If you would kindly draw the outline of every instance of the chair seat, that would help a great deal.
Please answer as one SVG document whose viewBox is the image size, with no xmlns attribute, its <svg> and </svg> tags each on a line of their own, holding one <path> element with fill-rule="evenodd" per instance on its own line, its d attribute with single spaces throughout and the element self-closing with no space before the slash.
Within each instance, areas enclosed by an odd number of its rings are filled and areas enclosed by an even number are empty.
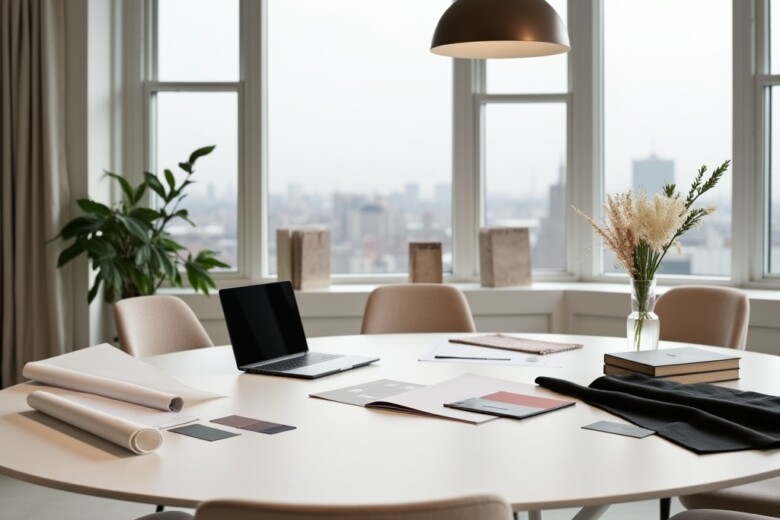
<svg viewBox="0 0 780 520">
<path fill-rule="evenodd" d="M 701 509 L 726 509 L 742 511 L 754 514 L 780 518 L 780 476 L 758 482 L 702 493 L 678 497 L 681 503 L 688 509 L 694 510 Z"/>
<path fill-rule="evenodd" d="M 136 520 L 193 520 L 193 516 L 185 512 L 179 511 L 166 511 L 154 513 L 137 518 Z"/>
<path fill-rule="evenodd" d="M 671 520 L 771 520 L 771 517 L 734 511 L 707 509 L 698 509 L 681 512 L 673 516 Z"/>
</svg>

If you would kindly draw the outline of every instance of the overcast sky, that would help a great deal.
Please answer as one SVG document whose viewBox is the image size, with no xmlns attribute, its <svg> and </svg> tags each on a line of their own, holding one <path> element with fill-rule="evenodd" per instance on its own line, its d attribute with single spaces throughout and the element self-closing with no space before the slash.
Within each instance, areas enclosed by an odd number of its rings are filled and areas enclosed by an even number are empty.
<svg viewBox="0 0 780 520">
<path fill-rule="evenodd" d="M 288 180 L 303 184 L 308 190 L 381 192 L 401 189 L 406 182 L 420 182 L 425 194 L 437 182 L 451 182 L 451 60 L 429 53 L 432 31 L 450 0 L 270 0 L 269 5 L 269 130 L 272 191 L 283 191 Z M 677 181 L 686 188 L 701 163 L 713 167 L 731 156 L 731 0 L 605 0 L 605 159 L 607 191 L 628 189 L 632 161 L 654 155 L 675 160 Z M 488 111 L 488 188 L 518 194 L 528 190 L 541 195 L 558 176 L 558 165 L 565 160 L 565 115 L 557 105 L 534 105 Z M 237 1 L 218 0 L 217 4 L 204 0 L 161 0 L 160 79 L 230 81 L 238 79 Z M 236 163 L 236 98 L 229 94 L 195 94 L 176 100 L 174 95 L 160 100 L 160 166 L 172 166 L 198 145 L 218 144 L 218 151 L 199 173 L 201 185 L 234 183 Z M 489 63 L 489 90 L 523 93 L 564 91 L 566 56 Z M 730 185 L 718 188 L 719 199 L 730 197 Z M 552 2 L 566 18 L 564 1 Z"/>
</svg>

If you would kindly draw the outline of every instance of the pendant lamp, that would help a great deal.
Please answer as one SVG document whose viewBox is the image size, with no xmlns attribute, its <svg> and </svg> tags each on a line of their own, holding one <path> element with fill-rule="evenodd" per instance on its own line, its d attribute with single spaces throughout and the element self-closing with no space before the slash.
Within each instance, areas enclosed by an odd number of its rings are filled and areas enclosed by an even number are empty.
<svg viewBox="0 0 780 520">
<path fill-rule="evenodd" d="M 434 32 L 430 52 L 445 56 L 475 59 L 498 58 L 520 58 L 552 55 L 568 52 L 570 47 L 566 26 L 552 6 L 543 0 L 456 0 L 443 14 Z"/>
</svg>

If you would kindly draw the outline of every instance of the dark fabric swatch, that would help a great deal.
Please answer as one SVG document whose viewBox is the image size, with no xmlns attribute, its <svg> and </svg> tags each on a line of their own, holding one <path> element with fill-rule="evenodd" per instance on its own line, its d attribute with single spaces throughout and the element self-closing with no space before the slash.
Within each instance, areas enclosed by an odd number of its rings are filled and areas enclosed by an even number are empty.
<svg viewBox="0 0 780 520">
<path fill-rule="evenodd" d="M 623 418 L 636 425 L 656 431 L 659 436 L 698 453 L 712 453 L 753 449 L 766 450 L 780 448 L 780 397 L 715 386 L 711 384 L 684 384 L 637 374 L 618 376 L 614 375 L 599 377 L 586 387 L 564 380 L 547 377 L 537 377 L 536 383 L 555 392 L 574 397 Z"/>
<path fill-rule="evenodd" d="M 219 440 L 239 435 L 241 434 L 224 431 L 199 424 L 195 424 L 167 430 L 169 431 L 196 438 L 209 441 Z"/>
</svg>

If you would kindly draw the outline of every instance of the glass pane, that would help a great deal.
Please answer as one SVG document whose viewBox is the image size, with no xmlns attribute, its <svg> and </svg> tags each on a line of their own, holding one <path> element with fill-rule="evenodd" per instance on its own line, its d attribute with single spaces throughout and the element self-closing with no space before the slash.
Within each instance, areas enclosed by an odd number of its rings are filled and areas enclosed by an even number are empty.
<svg viewBox="0 0 780 520">
<path fill-rule="evenodd" d="M 396 273 L 408 271 L 408 241 L 442 241 L 445 271 L 451 271 L 452 218 L 451 213 L 452 61 L 429 53 L 431 33 L 450 0 L 332 0 L 270 0 L 269 5 L 268 71 L 269 271 L 276 273 L 276 228 L 300 225 L 325 225 L 331 230 L 332 270 L 335 274 Z"/>
<path fill-rule="evenodd" d="M 769 51 L 770 73 L 775 74 L 780 73 L 780 1 L 776 0 L 770 0 L 768 4 L 769 12 L 769 36 L 770 44 Z"/>
<path fill-rule="evenodd" d="M 486 92 L 492 94 L 510 93 L 517 94 L 540 93 L 559 93 L 568 91 L 567 82 L 567 60 L 568 53 L 552 56 L 518 59 L 500 59 L 486 60 Z M 548 0 L 548 3 L 552 6 L 567 25 L 567 0 Z"/>
<path fill-rule="evenodd" d="M 529 227 L 531 240 L 533 270 L 566 270 L 565 224 L 568 207 L 566 199 L 566 105 L 562 103 L 550 104 L 490 104 L 485 107 L 485 182 L 486 186 L 485 221 L 487 226 Z"/>
<path fill-rule="evenodd" d="M 727 0 L 604 0 L 605 189 L 607 193 L 644 189 L 649 194 L 656 194 L 665 181 L 675 182 L 685 197 L 700 166 L 707 165 L 711 171 L 732 155 L 732 2 Z M 731 188 L 733 171 L 729 171 L 721 184 L 697 201 L 697 206 L 717 205 L 717 211 L 703 219 L 701 227 L 688 231 L 681 239 L 683 249 L 681 255 L 672 249 L 668 252 L 659 272 L 668 274 L 729 276 L 731 267 Z M 617 272 L 612 256 L 605 254 L 604 271 Z"/>
<path fill-rule="evenodd" d="M 780 131 L 768 131 L 769 141 L 769 178 L 771 198 L 769 212 L 769 229 L 770 245 L 768 253 L 768 272 L 772 274 L 780 274 L 780 159 Z M 768 102 L 770 109 L 770 129 L 780 128 L 780 102 L 774 102 L 779 99 L 780 87 L 774 86 L 769 88 L 768 97 Z"/>
<path fill-rule="evenodd" d="M 158 28 L 158 80 L 163 81 L 192 81 L 196 82 L 239 81 L 239 0 L 157 0 Z"/>
<path fill-rule="evenodd" d="M 179 184 L 187 174 L 176 165 L 188 159 L 191 152 L 204 146 L 216 145 L 216 150 L 196 162 L 191 180 L 196 182 L 185 189 L 187 196 L 179 207 L 189 211 L 189 219 L 196 224 L 196 228 L 183 220 L 172 221 L 169 229 L 174 238 L 188 248 L 194 254 L 203 249 L 219 251 L 218 258 L 231 266 L 231 271 L 238 268 L 237 182 L 238 178 L 238 145 L 237 96 L 234 92 L 176 93 L 158 93 L 156 97 L 157 132 L 155 173 L 163 179 L 163 169 L 170 169 L 175 175 Z"/>
</svg>

